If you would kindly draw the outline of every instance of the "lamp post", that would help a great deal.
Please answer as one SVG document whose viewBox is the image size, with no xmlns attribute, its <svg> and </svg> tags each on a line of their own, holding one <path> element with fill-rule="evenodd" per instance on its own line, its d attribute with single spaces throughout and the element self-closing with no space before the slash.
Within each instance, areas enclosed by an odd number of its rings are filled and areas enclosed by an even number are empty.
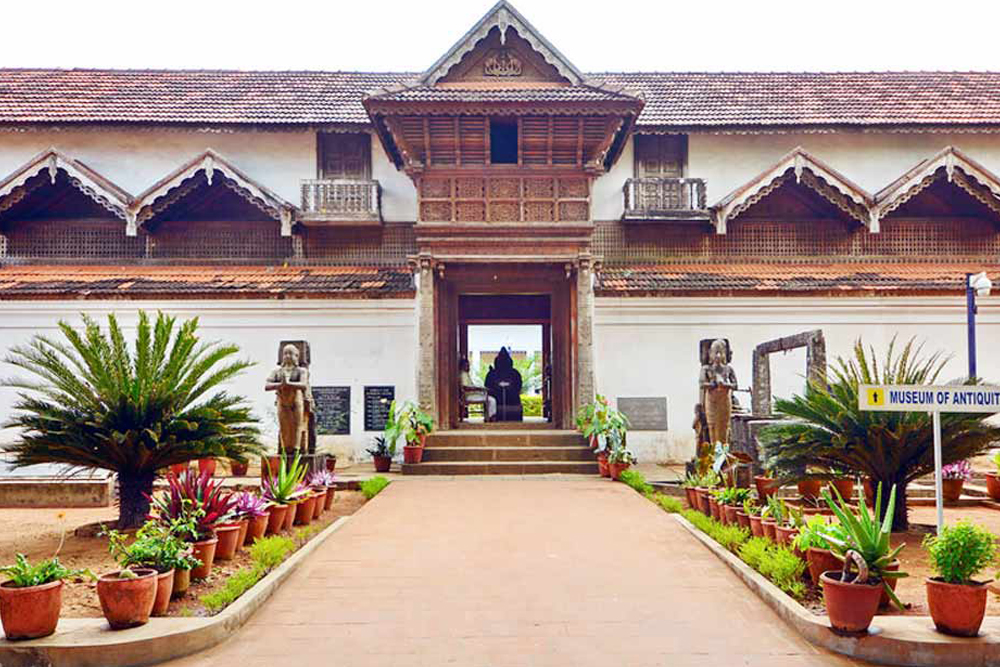
<svg viewBox="0 0 1000 667">
<path fill-rule="evenodd" d="M 989 296 L 992 288 L 992 282 L 984 271 L 976 274 L 966 274 L 967 322 L 969 379 L 978 378 L 977 369 L 976 346 L 975 317 L 977 313 L 976 296 Z"/>
</svg>

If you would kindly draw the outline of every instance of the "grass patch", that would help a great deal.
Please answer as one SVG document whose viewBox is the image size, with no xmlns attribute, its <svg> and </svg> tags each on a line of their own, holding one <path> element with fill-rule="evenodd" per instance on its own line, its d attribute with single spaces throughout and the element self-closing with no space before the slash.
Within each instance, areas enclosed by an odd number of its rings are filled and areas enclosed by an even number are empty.
<svg viewBox="0 0 1000 667">
<path fill-rule="evenodd" d="M 237 571 L 227 578 L 222 588 L 214 592 L 202 596 L 198 599 L 212 615 L 216 614 L 233 602 L 260 580 L 265 574 L 264 568 L 259 565 L 253 568 L 244 568 Z"/>
<path fill-rule="evenodd" d="M 662 493 L 653 494 L 652 500 L 665 511 L 669 513 L 680 513 L 683 509 L 683 504 L 679 499 Z"/>
<path fill-rule="evenodd" d="M 643 495 L 648 495 L 652 494 L 654 490 L 651 485 L 647 483 L 643 475 L 639 472 L 633 469 L 629 469 L 621 472 L 619 480 Z"/>
<path fill-rule="evenodd" d="M 304 543 L 320 532 L 323 528 L 322 526 L 315 524 L 310 524 L 312 525 L 302 527 L 297 529 L 294 534 L 294 539 L 299 542 Z"/>
<path fill-rule="evenodd" d="M 371 500 L 389 485 L 390 481 L 386 478 L 382 476 L 377 476 L 367 480 L 360 482 L 360 490 L 367 500 Z"/>
<path fill-rule="evenodd" d="M 291 538 L 279 535 L 274 535 L 257 540 L 250 548 L 250 554 L 255 564 L 265 572 L 269 571 L 285 560 L 291 552 L 295 550 L 295 541 Z"/>
</svg>

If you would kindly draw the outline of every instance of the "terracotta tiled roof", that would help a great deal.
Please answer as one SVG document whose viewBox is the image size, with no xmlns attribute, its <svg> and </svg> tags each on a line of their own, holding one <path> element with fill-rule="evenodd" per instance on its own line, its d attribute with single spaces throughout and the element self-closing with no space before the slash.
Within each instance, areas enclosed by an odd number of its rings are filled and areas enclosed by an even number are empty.
<svg viewBox="0 0 1000 667">
<path fill-rule="evenodd" d="M 374 99 L 381 101 L 394 101 L 405 102 L 416 101 L 439 102 L 524 102 L 528 103 L 541 101 L 574 102 L 632 101 L 636 98 L 625 91 L 617 91 L 591 86 L 571 86 L 536 88 L 527 87 L 511 88 L 445 88 L 426 86 L 413 86 L 374 94 Z"/>
<path fill-rule="evenodd" d="M 963 291 L 965 273 L 987 270 L 990 275 L 1000 274 L 1000 265 L 990 266 L 962 264 L 845 263 L 827 264 L 695 264 L 691 263 L 648 266 L 607 266 L 601 269 L 595 289 L 598 294 L 605 296 L 650 294 L 718 295 L 730 293 L 734 294 L 759 295 L 769 293 L 832 293 L 853 294 L 955 292 Z"/>
<path fill-rule="evenodd" d="M 590 81 L 641 94 L 646 103 L 639 120 L 639 125 L 681 127 L 833 125 L 1000 125 L 1000 72 L 873 72 L 869 73 L 606 73 L 586 75 Z M 0 69 L 0 122 L 91 122 L 309 124 L 369 122 L 361 101 L 366 94 L 411 82 L 417 73 L 320 72 L 99 70 L 44 70 Z"/>
<path fill-rule="evenodd" d="M 43 266 L 33 265 L 0 267 L 0 300 L 75 298 L 109 299 L 120 298 L 262 298 L 300 297 L 305 298 L 340 297 L 376 298 L 381 297 L 406 297 L 414 293 L 410 271 L 405 268 L 326 266 L 294 267 L 235 266 L 231 267 L 175 266 L 111 267 L 95 266 Z"/>
</svg>

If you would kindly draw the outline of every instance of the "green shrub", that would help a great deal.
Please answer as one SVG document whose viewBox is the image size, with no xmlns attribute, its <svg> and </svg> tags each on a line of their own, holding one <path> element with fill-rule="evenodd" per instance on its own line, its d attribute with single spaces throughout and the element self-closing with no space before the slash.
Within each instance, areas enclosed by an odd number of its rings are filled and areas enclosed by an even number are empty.
<svg viewBox="0 0 1000 667">
<path fill-rule="evenodd" d="M 250 548 L 250 555 L 254 562 L 266 572 L 272 569 L 284 561 L 291 552 L 295 550 L 295 543 L 291 538 L 279 535 L 274 535 L 257 540 Z"/>
<path fill-rule="evenodd" d="M 801 597 L 805 590 L 801 581 L 806 565 L 802 560 L 786 547 L 774 546 L 767 549 L 757 568 L 760 573 L 769 579 L 783 591 L 795 597 Z"/>
<path fill-rule="evenodd" d="M 730 551 L 735 551 L 750 538 L 751 534 L 749 530 L 735 525 L 726 525 L 716 522 L 712 536 L 720 545 Z"/>
<path fill-rule="evenodd" d="M 524 417 L 539 417 L 543 416 L 542 395 L 529 395 L 521 394 L 521 401 Z"/>
<path fill-rule="evenodd" d="M 641 494 L 646 495 L 653 493 L 654 489 L 651 485 L 647 483 L 644 477 L 639 471 L 629 469 L 624 471 L 620 475 L 619 480 Z"/>
<path fill-rule="evenodd" d="M 308 526 L 302 527 L 297 529 L 294 534 L 294 539 L 298 542 L 302 543 L 306 542 L 323 529 L 323 527 L 317 524 L 313 524 Z"/>
<path fill-rule="evenodd" d="M 199 598 L 201 602 L 211 614 L 217 613 L 229 605 L 260 580 L 264 575 L 263 567 L 259 566 L 252 568 L 245 568 L 235 571 L 226 581 L 222 588 L 214 592 L 203 595 Z"/>
<path fill-rule="evenodd" d="M 742 560 L 750 567 L 755 570 L 759 570 L 760 564 L 764 557 L 771 543 L 766 537 L 753 537 L 742 544 L 738 552 L 738 556 Z"/>
<path fill-rule="evenodd" d="M 709 533 L 710 526 L 713 522 L 713 520 L 697 510 L 689 509 L 681 510 L 681 515 L 698 529 L 707 534 Z"/>
<path fill-rule="evenodd" d="M 996 558 L 995 538 L 988 530 L 970 523 L 966 520 L 961 520 L 952 525 L 943 527 L 939 536 L 929 535 L 924 539 L 924 546 L 928 551 L 932 567 L 944 582 L 954 584 L 967 584 L 980 572 L 994 563 Z"/>
<path fill-rule="evenodd" d="M 669 513 L 680 513 L 683 509 L 683 503 L 677 498 L 660 493 L 653 496 L 653 501 L 665 511 Z"/>
<path fill-rule="evenodd" d="M 382 476 L 377 476 L 367 480 L 360 482 L 360 490 L 365 496 L 367 500 L 371 500 L 389 485 L 390 481 L 386 478 Z"/>
</svg>

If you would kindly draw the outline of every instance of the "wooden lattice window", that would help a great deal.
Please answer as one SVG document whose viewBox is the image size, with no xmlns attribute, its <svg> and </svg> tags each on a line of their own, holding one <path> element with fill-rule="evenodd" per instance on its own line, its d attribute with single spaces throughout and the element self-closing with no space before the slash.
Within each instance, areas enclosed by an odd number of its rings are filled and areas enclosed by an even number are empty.
<svg viewBox="0 0 1000 667">
<path fill-rule="evenodd" d="M 371 170 L 371 139 L 369 134 L 348 134 L 332 133 L 319 135 L 319 164 L 318 177 L 322 179 L 351 179 L 364 180 L 370 178 Z"/>
<path fill-rule="evenodd" d="M 686 137 L 681 135 L 635 135 L 635 153 L 636 177 L 641 178 L 678 178 L 683 177 L 687 154 L 687 146 Z"/>
</svg>

